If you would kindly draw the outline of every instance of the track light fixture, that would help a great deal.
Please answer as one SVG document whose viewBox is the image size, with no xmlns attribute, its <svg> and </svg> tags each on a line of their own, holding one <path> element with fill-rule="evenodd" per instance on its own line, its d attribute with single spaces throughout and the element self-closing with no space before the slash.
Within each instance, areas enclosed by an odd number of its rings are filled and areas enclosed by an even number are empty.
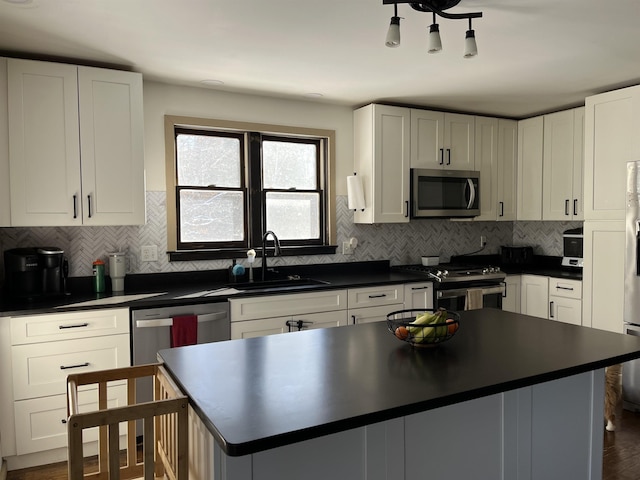
<svg viewBox="0 0 640 480">
<path fill-rule="evenodd" d="M 465 39 L 465 43 L 464 58 L 471 58 L 477 55 L 477 46 L 475 38 L 475 32 L 472 28 L 471 22 L 473 18 L 482 18 L 482 12 L 460 13 L 447 13 L 445 11 L 459 4 L 461 0 L 424 0 L 420 3 L 416 3 L 408 0 L 383 0 L 383 4 L 394 4 L 394 15 L 391 19 L 389 30 L 385 42 L 388 47 L 398 47 L 400 44 L 400 19 L 397 8 L 397 3 L 408 3 L 415 11 L 433 13 L 433 23 L 429 26 L 428 45 L 428 53 L 436 53 L 442 50 L 442 45 L 439 30 L 439 25 L 436 21 L 436 15 L 448 19 L 469 19 L 469 28 L 466 32 Z"/>
</svg>

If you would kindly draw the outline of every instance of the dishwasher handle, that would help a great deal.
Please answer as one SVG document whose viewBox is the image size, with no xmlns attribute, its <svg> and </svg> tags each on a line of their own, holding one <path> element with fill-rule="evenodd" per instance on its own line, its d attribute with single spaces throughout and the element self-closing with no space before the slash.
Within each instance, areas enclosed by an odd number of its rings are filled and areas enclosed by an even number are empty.
<svg viewBox="0 0 640 480">
<path fill-rule="evenodd" d="M 173 318 L 170 317 L 166 318 L 162 318 L 142 320 L 136 320 L 135 324 L 136 328 L 143 328 L 164 327 L 173 325 Z M 215 312 L 213 313 L 205 314 L 201 314 L 197 315 L 197 319 L 198 323 L 202 323 L 220 320 L 227 318 L 227 312 Z"/>
</svg>

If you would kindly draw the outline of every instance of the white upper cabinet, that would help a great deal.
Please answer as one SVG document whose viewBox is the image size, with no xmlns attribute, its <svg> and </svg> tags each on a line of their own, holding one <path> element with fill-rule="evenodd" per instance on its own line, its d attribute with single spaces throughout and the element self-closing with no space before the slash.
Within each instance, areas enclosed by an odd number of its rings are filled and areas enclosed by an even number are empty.
<svg viewBox="0 0 640 480">
<path fill-rule="evenodd" d="M 518 121 L 518 153 L 517 182 L 517 220 L 542 220 L 542 194 L 543 150 L 543 116 Z"/>
<path fill-rule="evenodd" d="M 498 122 L 498 168 L 497 185 L 498 189 L 497 202 L 498 207 L 497 216 L 497 220 L 502 221 L 512 221 L 516 219 L 516 203 L 517 169 L 518 121 L 500 119 Z"/>
<path fill-rule="evenodd" d="M 509 220 L 515 220 L 516 190 L 517 121 L 485 117 L 475 117 L 475 168 L 480 171 L 480 201 L 481 215 L 473 219 L 480 221 Z"/>
<path fill-rule="evenodd" d="M 475 117 L 471 115 L 447 113 L 416 109 L 411 109 L 411 168 L 444 168 L 458 170 L 475 170 Z"/>
<path fill-rule="evenodd" d="M 543 163 L 543 205 L 542 220 L 581 220 L 583 208 L 582 193 L 583 147 L 584 107 L 550 114 L 544 116 Z"/>
<path fill-rule="evenodd" d="M 626 162 L 640 159 L 640 93 L 640 85 L 588 97 L 585 102 L 584 220 L 621 220 L 625 219 Z"/>
<path fill-rule="evenodd" d="M 356 174 L 362 179 L 365 199 L 365 210 L 354 212 L 354 222 L 370 224 L 379 223 L 409 223 L 410 119 L 411 121 L 410 109 L 399 107 L 371 104 L 354 111 L 354 166 Z"/>
<path fill-rule="evenodd" d="M 0 58 L 0 227 L 11 226 L 10 217 L 10 194 L 9 161 L 8 121 L 8 111 L 7 62 L 7 58 Z"/>
<path fill-rule="evenodd" d="M 141 74 L 29 60 L 8 59 L 8 93 L 9 153 L 11 188 L 11 225 L 28 226 L 141 224 L 145 222 L 142 81 Z"/>
</svg>

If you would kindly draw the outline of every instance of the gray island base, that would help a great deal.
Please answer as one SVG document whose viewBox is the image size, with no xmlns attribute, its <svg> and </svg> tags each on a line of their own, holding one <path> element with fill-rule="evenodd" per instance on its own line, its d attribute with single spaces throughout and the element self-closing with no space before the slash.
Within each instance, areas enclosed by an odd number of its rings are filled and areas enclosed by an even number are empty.
<svg viewBox="0 0 640 480">
<path fill-rule="evenodd" d="M 460 330 L 453 339 L 435 348 L 416 349 L 397 340 L 382 323 L 359 325 L 164 350 L 158 355 L 190 400 L 190 478 L 212 480 L 364 479 L 368 480 L 461 479 L 602 479 L 604 367 L 640 357 L 640 339 L 491 309 L 463 312 Z"/>
</svg>

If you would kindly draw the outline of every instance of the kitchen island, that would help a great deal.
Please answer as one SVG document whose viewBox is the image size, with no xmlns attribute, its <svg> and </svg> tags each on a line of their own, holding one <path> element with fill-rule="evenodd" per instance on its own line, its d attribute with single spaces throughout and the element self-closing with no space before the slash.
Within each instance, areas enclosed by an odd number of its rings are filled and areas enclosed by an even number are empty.
<svg viewBox="0 0 640 480">
<path fill-rule="evenodd" d="M 359 478 L 368 479 L 453 479 L 601 479 L 602 467 L 604 367 L 640 357 L 640 339 L 632 337 L 487 308 L 462 313 L 460 330 L 451 340 L 434 348 L 413 348 L 393 337 L 383 322 L 162 350 L 158 356 L 189 398 L 192 410 L 191 467 L 195 478 L 222 480 Z"/>
</svg>

